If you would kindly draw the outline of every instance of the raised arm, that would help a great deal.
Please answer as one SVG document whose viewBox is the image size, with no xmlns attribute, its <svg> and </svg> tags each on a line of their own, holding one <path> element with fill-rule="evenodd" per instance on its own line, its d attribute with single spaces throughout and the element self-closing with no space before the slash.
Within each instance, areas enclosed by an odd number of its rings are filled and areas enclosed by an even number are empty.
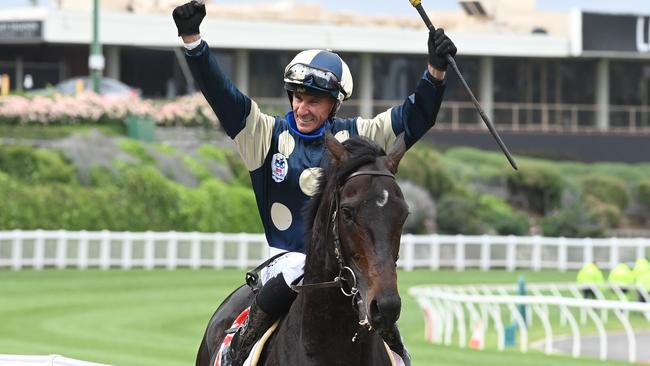
<svg viewBox="0 0 650 366">
<path fill-rule="evenodd" d="M 411 146 L 425 134 L 434 124 L 443 98 L 445 87 L 444 81 L 447 65 L 446 54 L 456 55 L 456 48 L 452 41 L 444 34 L 444 30 L 439 29 L 434 32 L 430 32 L 428 42 L 428 62 L 427 69 L 417 85 L 413 94 L 409 95 L 401 105 L 393 107 L 371 119 L 358 118 L 357 123 L 357 128 L 360 134 L 370 138 L 386 148 L 391 145 L 400 133 L 405 132 L 405 140 L 407 148 Z"/>
<path fill-rule="evenodd" d="M 240 91 L 222 71 L 216 59 L 205 41 L 201 40 L 199 26 L 206 14 L 205 5 L 200 5 L 194 2 L 189 2 L 174 9 L 172 14 L 180 36 L 185 44 L 187 61 L 195 81 L 218 118 L 221 125 L 229 137 L 233 139 L 247 167 L 251 171 L 261 166 L 270 147 L 273 127 L 275 119 L 261 112 L 256 103 Z"/>
</svg>

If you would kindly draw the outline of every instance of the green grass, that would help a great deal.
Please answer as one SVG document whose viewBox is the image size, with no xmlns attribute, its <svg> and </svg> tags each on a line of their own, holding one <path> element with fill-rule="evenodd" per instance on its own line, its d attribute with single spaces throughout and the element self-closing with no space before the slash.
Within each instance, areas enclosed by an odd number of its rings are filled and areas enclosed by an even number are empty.
<svg viewBox="0 0 650 366">
<path fill-rule="evenodd" d="M 243 270 L 155 270 L 105 271 L 91 270 L 0 271 L 0 354 L 61 354 L 67 357 L 118 365 L 193 365 L 196 351 L 208 319 L 221 300 L 236 286 L 242 282 Z M 529 282 L 572 281 L 576 273 L 540 272 L 511 273 L 500 271 L 484 272 L 416 271 L 399 273 L 399 282 L 403 305 L 400 327 L 416 365 L 456 366 L 465 365 L 498 366 L 562 366 L 593 365 L 596 360 L 554 356 L 546 356 L 535 350 L 523 355 L 517 350 L 509 350 L 503 353 L 492 350 L 479 351 L 428 344 L 425 340 L 422 314 L 414 299 L 407 294 L 408 288 L 415 285 L 436 283 L 444 284 L 514 283 L 522 273 Z M 625 365 L 617 362 L 598 363 L 600 365 Z"/>
</svg>

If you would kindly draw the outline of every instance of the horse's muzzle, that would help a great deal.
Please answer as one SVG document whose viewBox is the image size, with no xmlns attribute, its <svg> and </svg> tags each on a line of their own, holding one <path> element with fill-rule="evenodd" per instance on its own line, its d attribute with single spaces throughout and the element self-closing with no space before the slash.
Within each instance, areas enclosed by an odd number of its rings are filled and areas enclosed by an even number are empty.
<svg viewBox="0 0 650 366">
<path fill-rule="evenodd" d="M 396 322 L 400 316 L 401 306 L 401 300 L 398 293 L 391 294 L 379 295 L 372 299 L 369 305 L 369 314 L 370 322 L 373 328 L 381 330 L 384 329 L 390 329 Z"/>
</svg>

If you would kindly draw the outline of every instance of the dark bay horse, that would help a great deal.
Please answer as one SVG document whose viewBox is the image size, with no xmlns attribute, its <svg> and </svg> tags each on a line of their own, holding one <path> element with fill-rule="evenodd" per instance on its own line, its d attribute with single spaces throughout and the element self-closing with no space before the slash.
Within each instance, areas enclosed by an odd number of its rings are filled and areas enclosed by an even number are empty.
<svg viewBox="0 0 650 366">
<path fill-rule="evenodd" d="M 305 222 L 310 223 L 303 285 L 291 308 L 267 343 L 258 365 L 336 365 L 373 366 L 392 365 L 379 333 L 394 326 L 400 314 L 401 302 L 397 287 L 396 263 L 399 251 L 401 231 L 409 210 L 394 178 L 398 165 L 406 150 L 402 134 L 386 155 L 374 142 L 357 136 L 340 144 L 329 132 L 324 141 L 329 154 L 329 163 L 320 179 L 318 193 L 313 197 L 305 211 Z M 198 352 L 196 365 L 213 365 L 221 342 L 235 317 L 250 303 L 254 295 L 250 288 L 244 285 L 233 292 L 220 306 L 210 320 Z"/>
</svg>

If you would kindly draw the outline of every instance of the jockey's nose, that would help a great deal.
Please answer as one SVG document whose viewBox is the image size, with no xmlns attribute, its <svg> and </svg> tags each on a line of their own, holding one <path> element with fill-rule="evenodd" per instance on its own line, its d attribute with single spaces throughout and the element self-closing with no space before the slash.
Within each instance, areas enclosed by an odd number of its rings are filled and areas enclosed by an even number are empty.
<svg viewBox="0 0 650 366">
<path fill-rule="evenodd" d="M 392 294 L 390 295 L 381 295 L 376 297 L 371 301 L 369 310 L 372 327 L 379 327 L 387 330 L 390 327 L 398 320 L 401 308 L 401 300 L 398 294 Z"/>
</svg>

